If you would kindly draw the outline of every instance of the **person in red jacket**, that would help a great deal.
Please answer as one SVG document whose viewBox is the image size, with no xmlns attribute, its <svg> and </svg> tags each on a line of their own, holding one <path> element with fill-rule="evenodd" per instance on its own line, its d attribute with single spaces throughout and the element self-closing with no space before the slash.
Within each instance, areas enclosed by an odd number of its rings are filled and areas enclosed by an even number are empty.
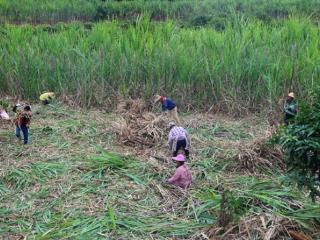
<svg viewBox="0 0 320 240">
<path fill-rule="evenodd" d="M 175 102 L 174 102 L 170 99 L 164 96 L 156 95 L 155 95 L 154 99 L 154 103 L 156 103 L 161 102 L 162 106 L 162 111 L 164 112 L 168 112 L 171 119 L 173 120 L 180 125 L 181 125 L 180 119 L 179 119 L 177 111 L 177 106 Z"/>
</svg>

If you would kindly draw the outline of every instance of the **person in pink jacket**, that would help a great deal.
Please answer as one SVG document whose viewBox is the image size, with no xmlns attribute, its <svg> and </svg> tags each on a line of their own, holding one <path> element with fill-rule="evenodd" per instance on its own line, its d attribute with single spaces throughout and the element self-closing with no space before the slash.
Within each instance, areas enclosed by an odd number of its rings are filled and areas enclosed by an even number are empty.
<svg viewBox="0 0 320 240">
<path fill-rule="evenodd" d="M 184 189 L 188 188 L 191 184 L 192 180 L 191 172 L 190 171 L 185 163 L 185 159 L 184 155 L 180 154 L 175 157 L 171 157 L 173 158 L 171 159 L 175 161 L 177 165 L 175 166 L 177 167 L 175 172 L 173 176 L 165 181 L 167 184 L 171 184 L 182 188 Z"/>
</svg>

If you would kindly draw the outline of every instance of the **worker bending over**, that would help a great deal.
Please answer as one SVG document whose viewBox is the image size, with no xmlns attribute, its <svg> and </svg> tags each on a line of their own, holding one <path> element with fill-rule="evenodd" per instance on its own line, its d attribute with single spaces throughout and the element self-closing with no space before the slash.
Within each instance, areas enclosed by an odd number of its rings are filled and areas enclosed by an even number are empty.
<svg viewBox="0 0 320 240">
<path fill-rule="evenodd" d="M 0 106 L 0 119 L 9 120 L 10 120 L 10 118 L 8 114 L 5 109 Z"/>
<path fill-rule="evenodd" d="M 180 126 L 181 124 L 180 120 L 178 116 L 177 107 L 176 103 L 171 100 L 165 96 L 155 95 L 154 99 L 154 103 L 156 103 L 161 102 L 162 106 L 162 111 L 164 112 L 168 112 L 170 119 L 176 121 Z"/>
<path fill-rule="evenodd" d="M 48 92 L 41 94 L 39 98 L 41 102 L 45 105 L 49 104 L 54 98 L 55 96 L 56 95 L 52 92 Z"/>
<path fill-rule="evenodd" d="M 168 126 L 169 128 L 168 145 L 170 150 L 171 150 L 173 158 L 174 157 L 176 157 L 179 151 L 179 150 L 183 150 L 188 160 L 189 158 L 189 138 L 188 133 L 183 127 L 175 126 L 177 125 L 173 122 L 170 122 Z"/>
<path fill-rule="evenodd" d="M 184 155 L 180 154 L 178 156 L 174 157 L 172 157 L 172 160 L 176 162 L 176 170 L 173 176 L 165 181 L 165 183 L 174 185 L 180 187 L 184 189 L 188 188 L 191 184 L 192 180 L 192 176 L 190 171 L 187 166 L 185 162 L 185 158 Z"/>
</svg>

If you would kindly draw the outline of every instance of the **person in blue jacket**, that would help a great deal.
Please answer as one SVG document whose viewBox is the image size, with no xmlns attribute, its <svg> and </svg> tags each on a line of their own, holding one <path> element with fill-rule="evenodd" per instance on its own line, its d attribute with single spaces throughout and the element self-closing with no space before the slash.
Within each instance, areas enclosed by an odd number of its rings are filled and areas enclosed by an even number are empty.
<svg viewBox="0 0 320 240">
<path fill-rule="evenodd" d="M 161 102 L 162 106 L 162 111 L 164 112 L 168 112 L 170 118 L 180 125 L 181 125 L 180 119 L 179 119 L 177 111 L 177 106 L 175 102 L 174 102 L 170 99 L 164 96 L 159 95 L 155 95 L 154 100 L 155 103 Z"/>
</svg>

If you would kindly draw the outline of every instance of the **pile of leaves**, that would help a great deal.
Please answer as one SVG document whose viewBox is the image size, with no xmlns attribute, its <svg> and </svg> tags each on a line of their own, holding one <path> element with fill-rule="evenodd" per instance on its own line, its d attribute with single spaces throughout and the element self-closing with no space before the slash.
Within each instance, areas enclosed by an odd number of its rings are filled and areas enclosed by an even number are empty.
<svg viewBox="0 0 320 240">
<path fill-rule="evenodd" d="M 309 240 L 313 239 L 312 237 L 318 236 L 320 208 L 309 200 L 302 202 L 298 199 L 305 198 L 304 194 L 292 188 L 282 185 L 282 180 L 275 175 L 271 179 L 269 175 L 263 179 L 246 175 L 238 177 L 233 176 L 228 179 L 224 179 L 219 191 L 219 202 L 215 201 L 218 197 L 212 193 L 204 196 L 212 201 L 212 206 L 220 205 L 218 216 L 216 223 L 206 229 L 205 232 L 207 239 L 225 240 L 238 239 L 262 239 L 266 240 L 277 239 L 288 239 L 289 236 L 296 240 Z"/>
<path fill-rule="evenodd" d="M 282 239 L 289 235 L 289 231 L 296 232 L 295 230 L 298 229 L 297 225 L 295 224 L 287 218 L 279 216 L 274 215 L 269 213 L 255 213 L 248 216 L 242 217 L 237 225 L 230 226 L 224 231 L 220 228 L 209 228 L 207 233 L 209 236 L 213 236 L 217 239 L 231 240 L 236 239 L 242 240 L 249 239 L 263 239 L 267 240 L 274 239 Z M 300 238 L 303 240 L 309 240 L 309 238 Z M 222 234 L 216 234 L 222 231 Z"/>
<path fill-rule="evenodd" d="M 270 137 L 263 137 L 255 139 L 254 140 L 244 144 L 239 145 L 239 152 L 236 156 L 236 161 L 237 165 L 236 170 L 243 170 L 250 173 L 257 173 L 268 169 L 275 168 L 279 169 L 284 170 L 285 167 L 283 159 L 283 154 L 281 148 L 278 146 L 273 146 L 268 143 Z"/>
<path fill-rule="evenodd" d="M 128 146 L 145 148 L 143 147 L 153 147 L 160 143 L 165 136 L 166 122 L 163 118 L 159 117 L 152 113 L 147 111 L 147 106 L 144 101 L 139 99 L 135 100 L 130 100 L 122 101 L 118 104 L 116 112 L 122 117 L 121 121 L 114 124 L 113 129 L 117 136 L 119 142 Z"/>
</svg>

